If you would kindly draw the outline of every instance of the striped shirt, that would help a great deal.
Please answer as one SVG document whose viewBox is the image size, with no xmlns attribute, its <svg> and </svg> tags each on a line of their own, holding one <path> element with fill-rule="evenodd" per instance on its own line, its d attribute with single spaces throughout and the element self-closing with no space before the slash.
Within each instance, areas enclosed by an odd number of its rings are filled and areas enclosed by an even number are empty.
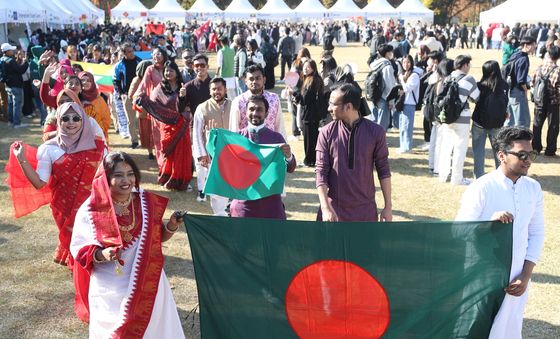
<svg viewBox="0 0 560 339">
<path fill-rule="evenodd" d="M 463 72 L 459 70 L 456 70 L 451 73 L 451 77 L 456 79 L 460 78 L 462 79 L 458 82 L 459 86 L 459 96 L 462 102 L 466 104 L 459 118 L 455 123 L 470 123 L 472 113 L 469 107 L 468 99 L 470 98 L 474 103 L 479 99 L 480 92 L 478 88 L 477 83 L 474 77 Z"/>
</svg>

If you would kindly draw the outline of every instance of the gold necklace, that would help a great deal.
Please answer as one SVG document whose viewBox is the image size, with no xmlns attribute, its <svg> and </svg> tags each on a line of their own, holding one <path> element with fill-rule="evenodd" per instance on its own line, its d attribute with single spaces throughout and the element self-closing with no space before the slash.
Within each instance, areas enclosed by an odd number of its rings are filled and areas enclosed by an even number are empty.
<svg viewBox="0 0 560 339">
<path fill-rule="evenodd" d="M 122 202 L 117 200 L 113 200 L 115 207 L 115 213 L 119 216 L 125 216 L 130 214 L 128 208 L 132 200 L 132 193 L 131 193 L 128 198 L 128 199 Z"/>
<path fill-rule="evenodd" d="M 133 202 L 132 204 L 132 223 L 128 225 L 120 225 L 119 223 L 119 228 L 121 232 L 122 239 L 126 242 L 130 242 L 131 241 L 133 237 L 131 233 L 129 232 L 131 231 L 135 228 L 136 224 L 135 215 L 135 207 Z M 127 210 L 128 212 L 128 207 Z"/>
</svg>

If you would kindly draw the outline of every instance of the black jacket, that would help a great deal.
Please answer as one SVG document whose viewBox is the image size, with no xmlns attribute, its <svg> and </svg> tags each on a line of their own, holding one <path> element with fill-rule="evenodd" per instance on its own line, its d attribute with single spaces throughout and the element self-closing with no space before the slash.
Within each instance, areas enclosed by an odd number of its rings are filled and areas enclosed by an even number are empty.
<svg viewBox="0 0 560 339">
<path fill-rule="evenodd" d="M 3 56 L 2 59 L 3 68 L 4 76 L 4 81 L 7 87 L 14 88 L 23 88 L 23 80 L 22 76 L 27 70 L 29 65 L 27 61 L 22 64 L 16 62 L 15 58 L 11 57 Z"/>
</svg>

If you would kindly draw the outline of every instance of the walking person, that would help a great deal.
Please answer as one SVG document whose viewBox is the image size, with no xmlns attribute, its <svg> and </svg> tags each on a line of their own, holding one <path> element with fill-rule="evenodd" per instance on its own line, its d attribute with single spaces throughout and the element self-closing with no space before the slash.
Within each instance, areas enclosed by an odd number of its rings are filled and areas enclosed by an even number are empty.
<svg viewBox="0 0 560 339">
<path fill-rule="evenodd" d="M 507 123 L 510 126 L 515 126 L 530 127 L 530 117 L 528 101 L 527 97 L 529 89 L 528 82 L 528 73 L 530 65 L 529 56 L 534 52 L 536 44 L 535 39 L 530 36 L 524 36 L 520 42 L 521 49 L 513 53 L 505 67 L 506 80 L 510 80 L 509 102 L 508 107 L 509 119 Z"/>
<path fill-rule="evenodd" d="M 402 91 L 405 96 L 403 104 L 402 110 L 398 116 L 399 137 L 400 143 L 398 153 L 406 153 L 410 152 L 413 146 L 413 140 L 414 118 L 417 103 L 419 96 L 420 80 L 420 76 L 418 71 L 414 69 L 414 61 L 412 55 L 407 55 L 402 59 L 403 73 L 399 75 L 399 81 L 402 86 Z"/>
<path fill-rule="evenodd" d="M 3 55 L 1 59 L 2 67 L 3 79 L 1 79 L 5 84 L 8 97 L 8 122 L 11 127 L 16 128 L 24 127 L 27 125 L 21 123 L 22 110 L 24 98 L 23 89 L 23 75 L 27 70 L 29 65 L 22 54 L 16 56 L 16 46 L 13 46 L 8 43 L 3 43 L 0 48 L 1 48 Z"/>
</svg>

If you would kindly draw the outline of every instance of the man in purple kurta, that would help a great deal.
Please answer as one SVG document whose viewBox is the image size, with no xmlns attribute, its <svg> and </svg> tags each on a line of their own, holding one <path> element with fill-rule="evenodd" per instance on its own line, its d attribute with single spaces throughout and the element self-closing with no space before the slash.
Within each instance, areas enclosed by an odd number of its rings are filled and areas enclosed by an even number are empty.
<svg viewBox="0 0 560 339">
<path fill-rule="evenodd" d="M 291 173 L 295 170 L 296 164 L 296 160 L 284 138 L 281 134 L 270 129 L 265 126 L 265 122 L 268 112 L 269 104 L 263 96 L 252 96 L 248 98 L 246 110 L 248 125 L 247 127 L 239 131 L 240 134 L 258 144 L 281 144 L 280 148 L 284 154 L 287 165 L 287 172 Z M 231 217 L 271 218 L 276 219 L 286 219 L 285 209 L 280 194 L 276 194 L 261 199 L 253 200 L 233 200 L 230 206 Z"/>
<path fill-rule="evenodd" d="M 344 84 L 331 93 L 328 110 L 335 120 L 321 129 L 316 148 L 317 155 L 316 168 L 316 181 L 320 202 L 317 220 L 332 221 L 392 221 L 392 212 L 390 171 L 388 159 L 388 149 L 383 128 L 375 123 L 361 117 L 358 112 L 361 96 L 361 90 L 350 84 Z M 373 172 L 376 169 L 384 199 L 384 207 L 378 219 Z"/>
</svg>

